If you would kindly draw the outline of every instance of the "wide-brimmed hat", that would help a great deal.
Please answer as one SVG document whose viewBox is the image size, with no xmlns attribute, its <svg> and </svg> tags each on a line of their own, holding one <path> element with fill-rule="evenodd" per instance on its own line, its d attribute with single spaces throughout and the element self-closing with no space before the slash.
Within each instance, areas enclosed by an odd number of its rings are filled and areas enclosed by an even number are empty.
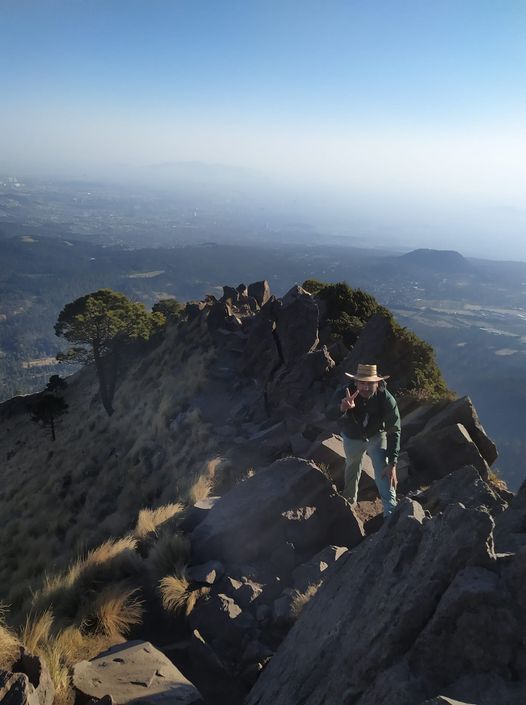
<svg viewBox="0 0 526 705">
<path fill-rule="evenodd" d="M 375 382 L 385 380 L 389 378 L 389 375 L 385 376 L 379 376 L 377 373 L 377 366 L 370 364 L 359 364 L 356 374 L 352 374 L 347 372 L 344 374 L 349 377 L 358 381 Z"/>
</svg>

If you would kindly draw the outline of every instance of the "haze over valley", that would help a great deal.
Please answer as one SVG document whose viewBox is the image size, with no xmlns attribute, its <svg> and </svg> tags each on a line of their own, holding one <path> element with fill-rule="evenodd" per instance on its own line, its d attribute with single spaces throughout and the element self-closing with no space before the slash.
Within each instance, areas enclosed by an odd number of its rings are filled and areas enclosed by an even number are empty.
<svg viewBox="0 0 526 705">
<path fill-rule="evenodd" d="M 212 294 L 220 297 L 223 284 L 268 279 L 277 295 L 283 295 L 291 283 L 314 279 L 329 282 L 345 281 L 351 286 L 369 291 L 405 324 L 435 346 L 438 361 L 452 390 L 472 397 L 490 434 L 496 437 L 501 454 L 499 466 L 512 486 L 518 482 L 522 473 L 519 408 L 526 399 L 526 263 L 467 258 L 453 251 L 418 250 L 409 254 L 382 246 L 371 234 L 349 229 L 345 238 L 328 223 L 325 229 L 305 220 L 289 220 L 290 211 L 257 208 L 240 198 L 233 203 L 223 184 L 212 197 L 210 187 L 187 185 L 171 194 L 119 184 L 62 182 L 53 180 L 4 178 L 0 194 L 0 251 L 3 267 L 0 282 L 0 338 L 1 398 L 42 388 L 51 374 L 68 372 L 53 359 L 61 343 L 54 335 L 54 325 L 62 306 L 81 295 L 108 286 L 151 307 L 158 299 L 174 297 L 183 302 Z"/>
</svg>

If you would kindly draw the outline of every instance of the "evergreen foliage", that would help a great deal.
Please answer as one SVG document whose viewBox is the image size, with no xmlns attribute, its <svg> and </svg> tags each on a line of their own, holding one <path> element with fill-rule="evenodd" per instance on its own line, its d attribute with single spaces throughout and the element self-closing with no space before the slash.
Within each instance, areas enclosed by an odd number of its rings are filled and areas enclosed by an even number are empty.
<svg viewBox="0 0 526 705">
<path fill-rule="evenodd" d="M 169 298 L 167 299 L 162 299 L 155 303 L 152 308 L 152 313 L 159 313 L 164 316 L 166 322 L 171 322 L 179 320 L 183 315 L 185 306 L 174 298 Z"/>
<path fill-rule="evenodd" d="M 322 310 L 326 309 L 319 336 L 329 343 L 341 338 L 348 348 L 352 348 L 365 324 L 375 314 L 381 315 L 388 319 L 390 326 L 390 333 L 379 359 L 373 361 L 363 360 L 364 363 L 376 362 L 383 374 L 391 375 L 389 386 L 396 392 L 420 399 L 435 399 L 451 395 L 436 362 L 433 348 L 414 333 L 398 324 L 389 310 L 378 303 L 373 296 L 359 289 L 353 289 L 345 282 L 330 284 L 311 279 L 303 283 L 302 287 L 323 303 Z"/>
<path fill-rule="evenodd" d="M 68 405 L 62 397 L 58 396 L 59 392 L 67 388 L 67 383 L 58 375 L 52 375 L 42 395 L 29 406 L 28 410 L 33 421 L 50 427 L 52 440 L 56 441 L 56 433 L 55 420 L 67 411 Z"/>
<path fill-rule="evenodd" d="M 109 416 L 113 413 L 112 404 L 119 364 L 123 347 L 134 340 L 146 340 L 166 322 L 161 312 L 148 313 L 143 304 L 131 301 L 121 293 L 108 289 L 101 289 L 95 292 L 85 295 L 66 305 L 60 314 L 55 327 L 56 334 L 75 344 L 67 352 L 56 355 L 59 361 L 81 363 L 94 362 L 97 372 L 102 403 Z"/>
</svg>

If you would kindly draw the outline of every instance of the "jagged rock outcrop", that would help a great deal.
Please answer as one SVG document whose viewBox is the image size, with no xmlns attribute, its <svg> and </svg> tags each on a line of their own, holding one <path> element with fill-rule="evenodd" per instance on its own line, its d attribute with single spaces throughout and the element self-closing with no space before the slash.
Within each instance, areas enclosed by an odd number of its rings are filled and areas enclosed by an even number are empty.
<svg viewBox="0 0 526 705">
<path fill-rule="evenodd" d="M 348 378 L 343 373 L 357 370 L 358 364 L 368 360 L 370 361 L 379 359 L 391 329 L 390 322 L 386 317 L 379 314 L 375 314 L 369 319 L 352 349 L 337 368 L 339 383 L 348 382 Z"/>
<path fill-rule="evenodd" d="M 145 705 L 171 702 L 180 705 L 204 705 L 201 696 L 195 687 L 182 674 L 166 656 L 148 642 L 140 641 L 130 641 L 111 648 L 89 661 L 81 661 L 73 667 L 73 684 L 79 699 L 100 698 L 109 694 L 116 705 L 139 702 Z"/>
<path fill-rule="evenodd" d="M 192 533 L 192 550 L 195 561 L 208 560 L 213 557 L 226 563 L 242 563 L 266 560 L 275 548 L 287 541 L 289 537 L 308 534 L 311 540 L 309 548 L 314 553 L 329 544 L 355 546 L 363 537 L 362 528 L 353 511 L 345 500 L 332 489 L 330 484 L 314 464 L 295 458 L 288 458 L 277 461 L 267 468 L 259 471 L 251 478 L 236 486 L 216 503 L 204 520 Z"/>
<path fill-rule="evenodd" d="M 466 465 L 473 465 L 484 479 L 488 477 L 489 467 L 463 425 L 458 423 L 450 426 L 441 427 L 428 433 L 422 432 L 410 440 L 406 447 L 409 457 L 419 473 L 423 482 L 430 482 L 438 479 Z"/>
<path fill-rule="evenodd" d="M 55 688 L 47 666 L 41 657 L 32 654 L 21 648 L 19 657 L 12 666 L 10 671 L 0 671 L 0 702 L 6 705 L 52 705 L 55 694 Z"/>
<path fill-rule="evenodd" d="M 338 560 L 331 575 L 304 609 L 301 618 L 293 628 L 247 698 L 248 705 L 337 702 L 365 705 L 418 705 L 439 694 L 477 703 L 491 701 L 471 699 L 478 679 L 491 675 L 501 679 L 503 699 L 492 702 L 519 703 L 512 694 L 525 686 L 517 684 L 518 663 L 523 635 L 524 599 L 517 589 L 525 562 L 523 554 L 501 559 L 494 554 L 492 546 L 493 521 L 486 511 L 466 508 L 459 504 L 450 505 L 440 516 L 428 519 L 418 503 L 406 500 L 381 531 Z M 473 680 L 463 688 L 458 686 L 467 675 Z"/>
<path fill-rule="evenodd" d="M 476 411 L 469 397 L 465 396 L 449 403 L 431 417 L 417 435 L 413 436 L 412 443 L 418 443 L 420 434 L 423 436 L 427 435 L 434 431 L 459 424 L 465 428 L 472 440 L 476 445 L 481 455 L 489 466 L 493 464 L 497 457 L 497 452 L 495 444 L 487 436 Z"/>
<path fill-rule="evenodd" d="M 468 508 L 486 508 L 493 516 L 507 509 L 507 504 L 481 477 L 479 472 L 472 466 L 465 466 L 432 483 L 426 490 L 419 493 L 415 498 L 426 509 L 434 515 L 444 511 L 450 504 L 461 503 Z"/>
</svg>

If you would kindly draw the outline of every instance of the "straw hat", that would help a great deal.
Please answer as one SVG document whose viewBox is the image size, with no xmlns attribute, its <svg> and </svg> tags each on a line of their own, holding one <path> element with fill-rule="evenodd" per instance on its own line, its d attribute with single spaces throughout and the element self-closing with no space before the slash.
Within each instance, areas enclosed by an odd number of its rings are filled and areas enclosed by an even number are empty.
<svg viewBox="0 0 526 705">
<path fill-rule="evenodd" d="M 388 379 L 390 375 L 384 376 L 379 376 L 377 373 L 377 366 L 369 364 L 359 364 L 356 374 L 352 374 L 347 372 L 344 374 L 349 377 L 358 381 L 371 382 L 376 382 Z"/>
</svg>

